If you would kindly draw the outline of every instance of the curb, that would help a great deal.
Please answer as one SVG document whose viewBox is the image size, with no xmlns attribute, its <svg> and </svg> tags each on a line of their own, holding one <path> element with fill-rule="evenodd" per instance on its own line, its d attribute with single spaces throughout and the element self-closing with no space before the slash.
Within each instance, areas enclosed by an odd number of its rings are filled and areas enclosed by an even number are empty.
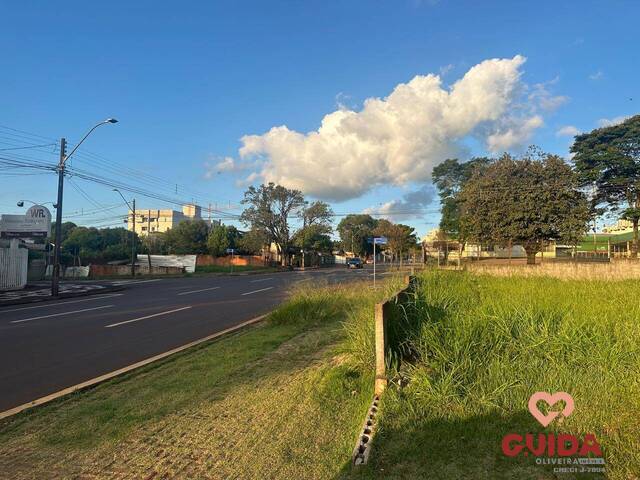
<svg viewBox="0 0 640 480">
<path fill-rule="evenodd" d="M 61 294 L 55 299 L 50 296 L 28 298 L 11 300 L 4 302 L 0 300 L 0 308 L 6 306 L 19 305 L 35 303 L 40 303 L 46 301 L 52 301 L 78 297 L 109 293 L 124 290 L 126 286 L 124 285 L 112 285 L 97 289 L 93 289 L 81 292 L 63 293 Z"/>
<path fill-rule="evenodd" d="M 148 358 L 130 365 L 61 390 L 18 406 L 0 413 L 0 420 L 12 416 L 30 408 L 50 402 L 66 395 L 92 387 L 111 379 L 170 356 L 211 340 L 227 335 L 243 328 L 259 322 L 265 319 L 271 312 L 267 313 L 241 323 L 237 325 L 218 332 L 157 355 Z"/>
</svg>

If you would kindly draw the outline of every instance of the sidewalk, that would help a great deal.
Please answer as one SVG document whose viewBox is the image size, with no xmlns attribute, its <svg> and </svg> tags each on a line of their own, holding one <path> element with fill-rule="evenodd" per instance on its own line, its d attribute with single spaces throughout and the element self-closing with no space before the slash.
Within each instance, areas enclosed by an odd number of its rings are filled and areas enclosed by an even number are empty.
<svg viewBox="0 0 640 480">
<path fill-rule="evenodd" d="M 0 307 L 4 306 L 40 302 L 52 299 L 50 284 L 43 282 L 37 282 L 37 283 L 29 285 L 24 289 L 20 290 L 0 291 Z M 66 283 L 62 282 L 59 287 L 59 298 L 68 298 L 116 291 L 124 289 L 124 285 L 119 285 L 107 283 Z"/>
</svg>

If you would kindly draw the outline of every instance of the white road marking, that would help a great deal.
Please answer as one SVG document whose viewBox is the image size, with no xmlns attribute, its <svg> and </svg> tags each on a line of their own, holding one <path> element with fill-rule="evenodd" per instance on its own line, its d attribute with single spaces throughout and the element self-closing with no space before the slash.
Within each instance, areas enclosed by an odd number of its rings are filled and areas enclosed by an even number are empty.
<svg viewBox="0 0 640 480">
<path fill-rule="evenodd" d="M 271 287 L 269 287 L 253 291 L 244 293 L 240 295 L 249 295 L 260 292 L 269 290 L 274 288 L 273 286 Z"/>
<path fill-rule="evenodd" d="M 273 277 L 268 278 L 260 279 L 250 281 L 250 283 L 262 282 L 263 281 L 273 280 Z"/>
<path fill-rule="evenodd" d="M 89 298 L 78 300 L 64 302 L 54 303 L 49 303 L 45 305 L 40 305 L 28 307 L 19 308 L 7 310 L 2 310 L 2 313 L 6 313 L 27 310 L 43 308 L 54 306 L 70 304 L 85 302 L 103 299 L 125 295 L 121 293 L 114 293 L 116 294 L 97 295 Z"/>
<path fill-rule="evenodd" d="M 114 285 L 135 284 L 147 283 L 160 281 L 163 279 L 151 279 L 147 280 L 125 280 L 113 282 Z"/>
<path fill-rule="evenodd" d="M 109 328 L 126 324 L 143 320 L 159 316 L 165 315 L 192 308 L 191 306 L 184 307 L 168 311 L 158 313 L 137 318 L 112 324 L 106 325 L 105 328 Z"/>
<path fill-rule="evenodd" d="M 215 287 L 214 287 L 202 289 L 191 291 L 179 293 L 178 295 L 186 295 L 200 292 L 213 290 L 218 289 L 221 287 L 217 286 Z"/>
<path fill-rule="evenodd" d="M 79 313 L 91 311 L 108 308 L 114 307 L 114 305 L 105 305 L 103 306 L 73 311 L 53 314 L 35 317 L 24 319 L 12 321 L 9 323 L 20 323 L 35 320 L 54 317 Z"/>
</svg>

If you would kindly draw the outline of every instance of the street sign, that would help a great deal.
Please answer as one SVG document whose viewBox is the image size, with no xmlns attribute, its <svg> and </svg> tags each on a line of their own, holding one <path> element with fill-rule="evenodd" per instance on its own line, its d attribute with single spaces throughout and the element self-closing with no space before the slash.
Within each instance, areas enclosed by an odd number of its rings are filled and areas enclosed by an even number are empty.
<svg viewBox="0 0 640 480">
<path fill-rule="evenodd" d="M 227 248 L 226 251 L 226 253 L 231 253 L 231 254 L 235 253 L 235 249 L 231 248 Z"/>
<path fill-rule="evenodd" d="M 388 243 L 388 241 L 386 237 L 377 237 L 373 239 L 374 243 L 375 244 L 379 245 L 383 245 Z"/>
<path fill-rule="evenodd" d="M 45 206 L 35 205 L 28 209 L 25 215 L 0 215 L 0 237 L 5 238 L 34 238 L 50 236 L 51 230 L 51 213 Z"/>
</svg>

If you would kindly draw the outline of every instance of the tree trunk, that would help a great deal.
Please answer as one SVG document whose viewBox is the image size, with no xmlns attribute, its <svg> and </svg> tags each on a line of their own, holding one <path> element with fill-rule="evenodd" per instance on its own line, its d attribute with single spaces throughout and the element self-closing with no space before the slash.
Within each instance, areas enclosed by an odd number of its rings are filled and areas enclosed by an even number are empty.
<svg viewBox="0 0 640 480">
<path fill-rule="evenodd" d="M 536 262 L 535 261 L 536 253 L 538 252 L 531 252 L 527 251 L 527 265 L 535 265 Z"/>
<path fill-rule="evenodd" d="M 638 227 L 639 219 L 635 217 L 632 221 L 633 225 L 633 241 L 631 247 L 631 258 L 637 258 L 638 256 L 638 248 L 639 238 Z"/>
<path fill-rule="evenodd" d="M 536 255 L 538 251 L 538 246 L 535 244 L 530 244 L 528 245 L 524 245 L 524 247 L 527 257 L 527 265 L 535 265 L 535 261 Z"/>
</svg>

